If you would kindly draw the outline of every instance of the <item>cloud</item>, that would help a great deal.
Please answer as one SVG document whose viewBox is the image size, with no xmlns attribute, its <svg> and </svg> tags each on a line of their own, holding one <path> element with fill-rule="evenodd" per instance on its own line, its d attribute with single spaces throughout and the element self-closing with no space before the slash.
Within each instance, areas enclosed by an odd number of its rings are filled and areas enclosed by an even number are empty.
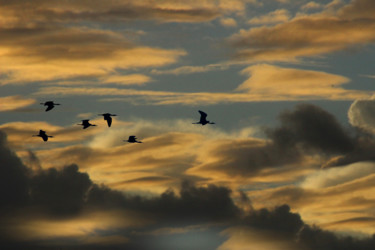
<svg viewBox="0 0 375 250">
<path fill-rule="evenodd" d="M 240 209 L 233 201 L 230 189 L 215 185 L 197 186 L 185 181 L 177 193 L 169 189 L 159 195 L 143 196 L 117 191 L 93 182 L 87 174 L 80 172 L 76 164 L 57 169 L 53 168 L 44 170 L 33 171 L 24 166 L 17 156 L 6 147 L 5 133 L 0 132 L 1 139 L 0 148 L 0 155 L 3 159 L 1 180 L 9 178 L 10 182 L 2 181 L 2 194 L 3 209 L 9 209 L 5 216 L 1 215 L 4 223 L 1 227 L 2 235 L 2 246 L 55 246 L 53 245 L 92 247 L 93 245 L 107 247 L 109 243 L 113 246 L 142 246 L 141 242 L 148 242 L 154 239 L 155 232 L 160 232 L 156 236 L 160 238 L 160 233 L 176 236 L 176 230 L 183 228 L 188 230 L 179 230 L 179 234 L 187 236 L 195 228 L 208 228 L 203 230 L 198 230 L 200 234 L 210 233 L 222 231 L 222 237 L 227 235 L 220 249 L 225 249 L 234 239 L 239 246 L 247 249 L 251 243 L 261 246 L 277 246 L 268 243 L 272 237 L 276 243 L 291 247 L 313 249 L 321 242 L 330 249 L 341 249 L 346 243 L 350 250 L 373 245 L 373 238 L 358 239 L 350 237 L 339 237 L 331 232 L 307 225 L 298 213 L 292 212 L 288 205 L 279 205 L 272 209 L 253 209 L 247 212 Z M 345 181 L 343 189 L 332 189 L 332 187 L 325 187 L 324 195 L 336 196 L 343 192 L 353 192 L 354 183 Z M 368 185 L 373 179 L 367 179 L 367 183 L 356 187 L 368 192 Z M 239 235 L 257 238 L 253 241 L 247 241 Z M 5 198 L 11 193 L 17 202 Z M 20 193 L 8 192 L 15 186 Z M 26 208 L 29 213 L 23 213 Z M 328 204 L 316 204 L 323 206 Z"/>
<path fill-rule="evenodd" d="M 248 79 L 238 86 L 236 90 L 244 91 L 248 91 L 250 95 L 261 96 L 270 96 L 276 99 L 283 99 L 287 100 L 293 99 L 318 98 L 334 99 L 349 98 L 352 96 L 364 94 L 359 91 L 351 90 L 345 90 L 339 86 L 351 81 L 348 78 L 338 75 L 317 71 L 296 69 L 292 68 L 284 68 L 266 64 L 258 64 L 256 65 L 250 66 L 241 71 L 242 74 L 250 77 Z"/>
<path fill-rule="evenodd" d="M 348 111 L 348 115 L 349 121 L 350 122 L 352 126 L 360 128 L 372 133 L 374 133 L 375 131 L 375 119 L 373 115 L 375 111 L 375 100 L 372 98 L 369 99 L 363 99 L 355 100 L 351 105 Z"/>
<path fill-rule="evenodd" d="M 294 18 L 289 21 L 270 27 L 258 27 L 247 30 L 239 30 L 241 31 L 228 39 L 237 50 L 236 59 L 240 60 L 259 61 L 282 61 L 286 62 L 297 61 L 302 57 L 311 57 L 371 44 L 375 39 L 375 31 L 374 33 L 375 20 L 372 15 L 374 11 L 373 4 L 369 1 L 357 0 L 339 10 L 337 14 L 329 14 L 313 16 L 302 16 Z M 359 11 L 366 8 L 366 12 Z M 352 39 L 347 39 L 348 34 Z"/>
<path fill-rule="evenodd" d="M 301 7 L 301 10 L 305 10 L 303 11 L 309 10 L 313 10 L 320 9 L 324 6 L 323 5 L 314 1 L 311 1 L 307 3 Z"/>
<path fill-rule="evenodd" d="M 103 83 L 110 84 L 112 83 L 120 85 L 142 85 L 146 83 L 151 81 L 151 78 L 147 76 L 139 74 L 132 74 L 128 75 L 113 75 L 106 77 L 103 79 Z"/>
<path fill-rule="evenodd" d="M 375 5 L 373 1 L 369 0 L 354 0 L 356 1 L 352 1 L 339 10 L 339 16 L 344 18 L 353 19 L 368 19 L 373 20 L 374 18 L 373 14 L 375 10 Z"/>
<path fill-rule="evenodd" d="M 265 15 L 255 17 L 249 20 L 248 23 L 254 25 L 265 24 L 269 24 L 280 23 L 288 21 L 290 19 L 290 15 L 288 10 L 284 9 L 279 9 L 274 11 L 273 11 Z"/>
<path fill-rule="evenodd" d="M 165 70 L 160 70 L 154 69 L 150 72 L 153 74 L 159 75 L 170 74 L 174 75 L 189 74 L 200 73 L 219 70 L 224 70 L 228 68 L 230 66 L 223 64 L 208 64 L 210 65 L 198 66 L 184 66 L 173 69 Z"/>
<path fill-rule="evenodd" d="M 54 29 L 45 29 L 36 28 L 18 29 L 16 28 L 8 30 L 0 29 L 0 33 L 4 38 L 4 42 L 0 43 L 0 52 L 2 47 L 5 51 L 0 60 L 1 70 L 0 72 L 3 76 L 2 84 L 18 83 L 23 82 L 47 81 L 81 77 L 106 77 L 110 81 L 117 75 L 112 73 L 117 69 L 122 69 L 163 66 L 174 62 L 181 56 L 187 54 L 182 50 L 168 50 L 135 45 L 128 41 L 120 34 L 111 31 L 107 31 L 85 28 L 58 28 Z M 27 33 L 28 40 L 23 39 L 23 32 Z M 139 84 L 140 76 L 136 80 Z M 9 61 L 14 62 L 9 65 Z M 147 80 L 143 77 L 142 81 Z"/>
<path fill-rule="evenodd" d="M 6 134 L 0 130 L 0 157 L 2 160 L 2 164 L 0 164 L 0 203 L 2 208 L 6 208 L 11 209 L 15 206 L 25 205 L 28 201 L 28 177 L 29 173 L 27 168 L 23 164 L 21 160 L 17 157 L 15 153 L 8 148 L 6 138 Z"/>
<path fill-rule="evenodd" d="M 112 0 L 104 4 L 100 1 L 95 0 L 89 3 L 85 2 L 78 3 L 62 1 L 54 1 L 53 3 L 44 0 L 37 3 L 31 4 L 26 1 L 19 1 L 15 3 L 3 5 L 2 9 L 6 14 L 4 20 L 11 24 L 18 24 L 29 20 L 32 24 L 49 22 L 56 23 L 62 23 L 86 21 L 105 22 L 125 21 L 136 20 L 155 20 L 165 22 L 204 22 L 212 20 L 219 16 L 224 9 L 231 10 L 228 7 L 220 8 L 218 4 L 213 1 L 209 1 L 199 4 L 198 1 L 189 1 L 189 3 L 185 3 L 173 1 L 153 2 L 145 0 L 135 2 L 131 0 L 122 1 Z M 21 17 L 16 15 L 17 11 L 24 9 L 24 15 Z"/>
<path fill-rule="evenodd" d="M 354 149 L 356 142 L 349 134 L 339 123 L 332 114 L 316 106 L 307 104 L 302 104 L 297 106 L 293 112 L 285 112 L 280 115 L 280 119 L 283 125 L 275 129 L 268 129 L 267 134 L 277 145 L 292 147 L 299 144 L 308 149 L 313 149 L 328 153 L 347 153 Z"/>
<path fill-rule="evenodd" d="M 334 186 L 373 174 L 375 173 L 375 164 L 371 162 L 358 162 L 349 165 L 338 168 L 322 169 L 318 171 L 306 176 L 305 180 L 301 183 L 301 187 L 308 189 L 317 189 Z"/>
<path fill-rule="evenodd" d="M 25 98 L 21 96 L 8 96 L 6 97 L 0 97 L 0 112 L 9 111 L 16 111 L 21 108 L 26 107 L 35 103 L 35 99 Z"/>
<path fill-rule="evenodd" d="M 225 27 L 236 27 L 237 25 L 237 23 L 235 19 L 231 18 L 223 18 L 221 19 L 220 20 L 220 24 Z"/>
<path fill-rule="evenodd" d="M 94 129 L 87 129 L 83 134 L 82 128 L 76 125 L 79 122 L 73 124 L 69 127 L 63 127 L 50 124 L 46 122 L 13 122 L 7 123 L 0 125 L 0 129 L 8 134 L 8 138 L 9 142 L 13 147 L 19 148 L 24 148 L 27 146 L 32 147 L 31 144 L 35 145 L 35 147 L 39 147 L 42 145 L 46 146 L 46 142 L 45 142 L 39 137 L 32 137 L 32 135 L 38 134 L 39 130 L 44 130 L 48 135 L 55 136 L 49 139 L 48 143 L 53 143 L 57 142 L 62 143 L 71 142 L 84 139 L 89 137 L 95 134 L 101 130 L 105 128 L 105 126 L 99 126 Z M 96 121 L 94 120 L 91 122 L 94 124 L 99 124 L 99 117 Z M 100 123 L 102 121 L 100 118 Z"/>
<path fill-rule="evenodd" d="M 75 214 L 79 213 L 83 206 L 85 197 L 92 183 L 89 177 L 86 173 L 79 173 L 77 164 L 64 167 L 60 172 L 55 169 L 49 169 L 41 172 L 32 178 L 30 185 L 30 194 L 32 201 L 46 209 L 50 214 L 61 216 Z"/>
<path fill-rule="evenodd" d="M 295 166 L 302 161 L 303 157 L 300 152 L 292 148 L 279 147 L 272 142 L 267 142 L 262 140 L 250 139 L 244 139 L 242 140 L 229 140 L 213 146 L 209 146 L 204 153 L 201 154 L 197 161 L 202 163 L 190 169 L 189 169 L 187 173 L 199 175 L 213 178 L 218 175 L 226 175 L 230 178 L 248 178 L 262 175 L 262 170 L 269 168 L 276 168 L 291 165 Z M 288 178 L 293 178 L 290 174 Z"/>
<path fill-rule="evenodd" d="M 343 89 L 340 85 L 350 82 L 348 78 L 341 76 L 318 71 L 305 70 L 289 68 L 283 68 L 266 64 L 261 64 L 248 67 L 240 72 L 250 78 L 240 84 L 238 88 L 232 92 L 178 92 L 111 88 L 104 88 L 92 87 L 88 88 L 78 87 L 41 87 L 34 95 L 66 96 L 69 95 L 83 95 L 106 96 L 102 101 L 126 101 L 135 104 L 145 104 L 172 105 L 178 104 L 191 105 L 226 103 L 254 102 L 267 101 L 281 101 L 304 100 L 308 99 L 313 100 L 325 99 L 334 100 L 350 100 L 369 97 L 368 93 L 364 91 Z M 153 71 L 154 74 L 175 74 L 177 75 L 216 70 L 222 66 L 218 65 L 207 65 L 209 66 L 196 67 L 186 66 L 171 70 L 158 71 L 158 70 Z M 285 86 L 280 89 L 280 85 Z M 121 98 L 122 95 L 127 98 Z"/>
</svg>

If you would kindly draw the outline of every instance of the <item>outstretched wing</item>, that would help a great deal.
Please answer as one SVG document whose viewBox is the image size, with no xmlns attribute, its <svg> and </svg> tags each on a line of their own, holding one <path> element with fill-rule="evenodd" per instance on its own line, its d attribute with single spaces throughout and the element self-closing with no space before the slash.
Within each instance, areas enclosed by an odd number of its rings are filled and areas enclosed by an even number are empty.
<svg viewBox="0 0 375 250">
<path fill-rule="evenodd" d="M 197 112 L 199 112 L 202 118 L 206 118 L 207 116 L 208 115 L 204 112 L 200 110 Z"/>
</svg>

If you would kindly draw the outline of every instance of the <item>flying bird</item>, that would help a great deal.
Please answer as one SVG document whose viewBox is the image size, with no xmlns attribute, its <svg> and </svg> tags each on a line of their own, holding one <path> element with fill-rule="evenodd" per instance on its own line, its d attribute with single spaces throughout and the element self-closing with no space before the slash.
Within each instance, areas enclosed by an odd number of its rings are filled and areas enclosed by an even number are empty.
<svg viewBox="0 0 375 250">
<path fill-rule="evenodd" d="M 46 112 L 49 111 L 54 108 L 55 105 L 60 105 L 62 104 L 55 103 L 52 101 L 47 101 L 43 103 L 39 103 L 42 105 L 47 106 L 47 109 L 45 110 Z"/>
<path fill-rule="evenodd" d="M 38 135 L 33 135 L 33 137 L 38 136 L 42 138 L 44 142 L 45 141 L 48 141 L 48 137 L 52 137 L 51 138 L 54 136 L 48 136 L 46 133 L 46 131 L 40 130 Z"/>
<path fill-rule="evenodd" d="M 200 121 L 192 124 L 201 124 L 202 126 L 208 124 L 216 124 L 213 122 L 209 122 L 211 121 L 206 120 L 207 114 L 204 112 L 200 110 L 197 112 L 199 112 L 201 116 L 200 117 Z"/>
<path fill-rule="evenodd" d="M 104 120 L 106 120 L 109 128 L 110 126 L 111 128 L 112 120 L 111 116 L 117 116 L 116 114 L 104 113 L 105 114 L 100 114 L 98 115 L 102 115 L 104 116 Z"/>
<path fill-rule="evenodd" d="M 78 125 L 82 125 L 83 127 L 83 129 L 85 129 L 91 126 L 97 126 L 97 125 L 89 123 L 89 119 L 85 120 L 82 120 L 82 124 L 76 124 Z"/>
<path fill-rule="evenodd" d="M 124 140 L 122 141 L 126 141 L 130 143 L 143 143 L 141 141 L 137 141 L 137 140 L 136 136 L 132 135 L 131 137 L 130 135 L 128 140 Z"/>
</svg>

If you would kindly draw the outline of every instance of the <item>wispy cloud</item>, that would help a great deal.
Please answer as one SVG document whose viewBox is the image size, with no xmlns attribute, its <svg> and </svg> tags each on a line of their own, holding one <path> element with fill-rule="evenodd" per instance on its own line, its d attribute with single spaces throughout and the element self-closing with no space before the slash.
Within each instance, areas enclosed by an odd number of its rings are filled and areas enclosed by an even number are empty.
<svg viewBox="0 0 375 250">
<path fill-rule="evenodd" d="M 5 111 L 11 111 L 16 110 L 21 108 L 26 107 L 35 103 L 36 101 L 33 99 L 29 98 L 25 98 L 21 96 L 9 96 L 5 97 L 0 97 L 0 112 Z"/>
<path fill-rule="evenodd" d="M 285 22 L 289 20 L 290 19 L 290 15 L 288 10 L 284 9 L 280 9 L 273 11 L 265 15 L 260 16 L 256 17 L 253 18 L 248 21 L 249 24 L 257 24 L 255 25 L 262 24 L 272 24 Z"/>
<path fill-rule="evenodd" d="M 182 50 L 168 50 L 156 48 L 137 46 L 127 41 L 122 35 L 109 31 L 97 30 L 82 28 L 59 28 L 53 31 L 30 28 L 26 43 L 21 36 L 15 35 L 15 32 L 8 32 L 4 30 L 0 30 L 5 40 L 9 40 L 11 44 L 0 44 L 5 51 L 0 59 L 1 71 L 3 77 L 2 84 L 35 82 L 36 81 L 47 81 L 80 77 L 94 77 L 92 76 L 112 77 L 114 71 L 118 69 L 138 68 L 154 66 L 156 67 L 165 65 L 176 62 L 179 57 L 187 53 Z M 9 65 L 9 61 L 14 62 Z"/>
<path fill-rule="evenodd" d="M 237 89 L 231 92 L 181 92 L 159 91 L 112 88 L 102 88 L 92 87 L 88 88 L 74 87 L 43 87 L 33 94 L 38 95 L 66 96 L 71 95 L 84 95 L 105 96 L 102 101 L 129 101 L 135 104 L 140 103 L 152 103 L 160 105 L 171 105 L 175 104 L 192 105 L 224 103 L 252 102 L 271 101 L 314 100 L 322 99 L 335 100 L 351 100 L 369 97 L 371 94 L 365 91 L 353 90 L 346 90 L 340 86 L 350 81 L 348 78 L 341 76 L 318 71 L 305 70 L 289 68 L 284 68 L 263 64 L 248 67 L 241 72 L 249 76 L 248 80 L 239 85 Z M 160 73 L 174 73 L 178 74 L 195 71 L 204 70 L 208 68 L 185 67 L 174 70 Z"/>
<path fill-rule="evenodd" d="M 211 71 L 224 70 L 229 68 L 229 64 L 208 64 L 210 65 L 198 66 L 182 66 L 174 69 L 160 70 L 154 69 L 150 72 L 153 74 L 159 75 L 168 74 L 177 75 L 186 74 L 190 74 L 207 72 Z"/>
<path fill-rule="evenodd" d="M 333 13 L 326 13 L 323 15 L 302 16 L 294 18 L 289 21 L 270 27 L 258 27 L 247 30 L 240 30 L 240 32 L 232 36 L 229 40 L 237 50 L 236 58 L 240 60 L 257 61 L 295 61 L 303 57 L 308 57 L 317 56 L 351 48 L 371 44 L 375 39 L 375 31 L 374 33 L 375 20 L 373 14 L 375 10 L 372 2 L 367 0 L 357 0 Z M 346 39 L 349 35 L 352 39 Z"/>
</svg>

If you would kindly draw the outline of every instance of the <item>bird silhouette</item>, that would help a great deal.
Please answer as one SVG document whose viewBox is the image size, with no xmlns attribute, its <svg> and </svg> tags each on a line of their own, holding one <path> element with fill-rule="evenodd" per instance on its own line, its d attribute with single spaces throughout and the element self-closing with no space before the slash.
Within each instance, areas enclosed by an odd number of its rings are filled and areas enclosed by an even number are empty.
<svg viewBox="0 0 375 250">
<path fill-rule="evenodd" d="M 112 120 L 111 116 L 117 116 L 116 114 L 104 113 L 105 114 L 100 114 L 98 115 L 102 115 L 104 116 L 104 120 L 106 120 L 109 128 L 110 126 L 111 128 Z"/>
<path fill-rule="evenodd" d="M 45 141 L 48 141 L 48 137 L 52 137 L 51 138 L 54 136 L 48 136 L 46 133 L 46 131 L 40 130 L 38 135 L 33 135 L 33 137 L 38 136 L 42 138 L 44 142 Z"/>
<path fill-rule="evenodd" d="M 131 137 L 130 135 L 128 140 L 122 140 L 130 143 L 143 143 L 141 141 L 137 141 L 137 140 L 136 136 L 132 135 Z"/>
<path fill-rule="evenodd" d="M 192 124 L 201 124 L 202 126 L 208 124 L 216 124 L 213 122 L 209 122 L 211 121 L 206 120 L 207 114 L 204 112 L 200 110 L 197 112 L 199 112 L 201 116 L 200 117 L 200 121 Z"/>
<path fill-rule="evenodd" d="M 46 112 L 49 111 L 54 108 L 55 105 L 60 105 L 62 104 L 55 103 L 52 101 L 47 101 L 43 103 L 39 103 L 42 105 L 47 106 L 46 110 L 45 110 Z"/>
<path fill-rule="evenodd" d="M 82 124 L 76 124 L 78 125 L 82 125 L 83 127 L 83 129 L 85 129 L 91 126 L 97 126 L 97 125 L 89 123 L 89 119 L 85 120 L 82 120 Z"/>
</svg>

